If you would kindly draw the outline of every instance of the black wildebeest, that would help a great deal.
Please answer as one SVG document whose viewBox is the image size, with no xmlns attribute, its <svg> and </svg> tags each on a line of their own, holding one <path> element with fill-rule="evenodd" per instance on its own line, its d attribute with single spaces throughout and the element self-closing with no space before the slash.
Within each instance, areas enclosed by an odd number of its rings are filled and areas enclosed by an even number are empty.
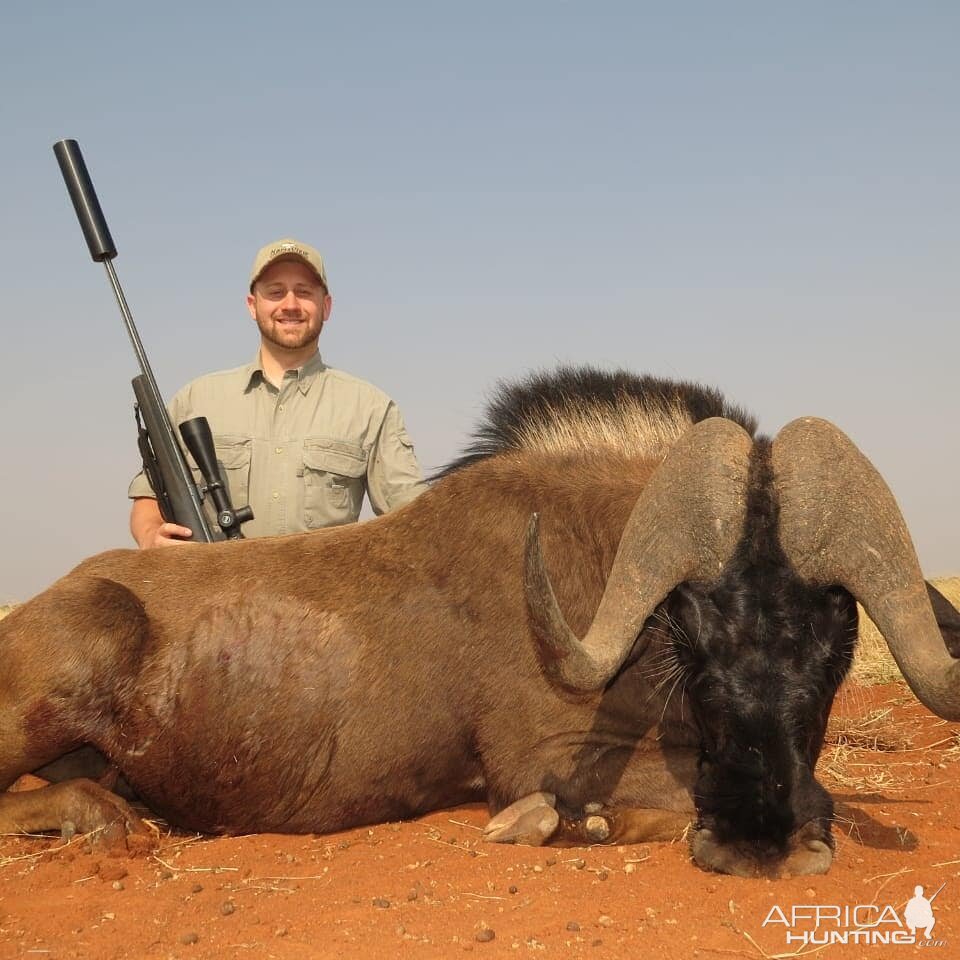
<svg viewBox="0 0 960 960">
<path fill-rule="evenodd" d="M 0 623 L 0 788 L 78 748 L 91 747 L 115 766 L 148 806 L 175 824 L 205 832 L 325 831 L 406 816 L 482 797 L 491 807 L 490 840 L 603 837 L 620 842 L 671 835 L 693 817 L 692 858 L 703 867 L 746 875 L 823 872 L 832 862 L 831 799 L 813 776 L 832 700 L 852 657 L 859 599 L 879 626 L 915 695 L 941 717 L 960 717 L 959 618 L 951 606 L 927 589 L 895 500 L 871 465 L 838 429 L 819 419 L 794 420 L 773 441 L 755 436 L 753 420 L 712 390 L 625 374 L 569 369 L 502 390 L 472 448 L 407 507 L 370 523 L 296 536 L 142 552 L 117 550 L 90 559 Z M 0 795 L 0 831 L 98 827 L 135 816 L 122 801 L 88 780 L 68 780 L 39 790 Z"/>
</svg>

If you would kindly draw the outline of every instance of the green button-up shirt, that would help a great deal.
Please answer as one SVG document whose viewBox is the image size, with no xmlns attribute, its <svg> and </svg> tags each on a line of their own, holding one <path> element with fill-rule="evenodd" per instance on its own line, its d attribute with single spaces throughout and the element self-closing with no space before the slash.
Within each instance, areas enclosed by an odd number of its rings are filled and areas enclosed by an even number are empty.
<svg viewBox="0 0 960 960">
<path fill-rule="evenodd" d="M 279 389 L 265 378 L 259 360 L 245 366 L 204 376 L 182 388 L 168 406 L 173 427 L 195 416 L 205 416 L 210 424 L 221 472 L 235 508 L 250 504 L 256 517 L 242 528 L 247 537 L 284 534 L 357 521 L 365 491 L 375 513 L 380 514 L 407 503 L 425 489 L 422 474 L 399 411 L 393 401 L 375 386 L 325 365 L 318 354 L 299 369 L 286 372 Z M 131 498 L 155 495 L 142 472 L 131 482 L 128 493 Z M 216 530 L 213 505 L 205 501 L 205 508 Z M 186 456 L 199 482 L 199 473 L 190 455 Z"/>
</svg>

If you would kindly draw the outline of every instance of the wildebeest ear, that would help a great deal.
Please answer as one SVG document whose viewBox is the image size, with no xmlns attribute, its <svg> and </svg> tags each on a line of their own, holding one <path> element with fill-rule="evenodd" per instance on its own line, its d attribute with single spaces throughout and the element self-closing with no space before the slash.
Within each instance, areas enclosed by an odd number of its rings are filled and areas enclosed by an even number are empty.
<svg viewBox="0 0 960 960">
<path fill-rule="evenodd" d="M 931 584 L 927 581 L 926 586 L 931 605 L 938 625 L 942 633 L 945 645 L 952 657 L 960 659 L 960 614 L 950 601 Z"/>
<path fill-rule="evenodd" d="M 708 650 L 708 642 L 714 632 L 712 626 L 716 616 L 716 607 L 706 590 L 692 582 L 685 582 L 676 586 L 669 596 L 667 602 L 668 615 L 674 632 L 680 634 L 678 640 L 692 652 Z"/>
</svg>

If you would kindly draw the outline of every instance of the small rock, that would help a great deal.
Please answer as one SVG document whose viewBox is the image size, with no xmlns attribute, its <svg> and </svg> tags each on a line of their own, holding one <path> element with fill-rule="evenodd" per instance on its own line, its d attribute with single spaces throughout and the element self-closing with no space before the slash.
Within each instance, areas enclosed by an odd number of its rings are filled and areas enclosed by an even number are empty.
<svg viewBox="0 0 960 960">
<path fill-rule="evenodd" d="M 570 861 L 570 863 L 573 868 L 579 870 L 583 870 L 586 865 L 586 861 L 581 858 L 576 858 Z"/>
<path fill-rule="evenodd" d="M 117 880 L 112 883 L 112 888 L 116 891 L 121 891 L 124 889 L 124 885 L 121 881 Z"/>
<path fill-rule="evenodd" d="M 816 891 L 812 887 L 808 887 L 805 891 L 805 896 L 812 900 L 816 895 Z"/>
<path fill-rule="evenodd" d="M 475 935 L 475 940 L 479 942 L 489 942 L 495 940 L 495 932 L 493 929 L 486 927 L 482 927 Z"/>
<path fill-rule="evenodd" d="M 200 938 L 197 932 L 188 932 L 180 936 L 179 942 L 184 945 L 189 945 L 198 943 Z"/>
<path fill-rule="evenodd" d="M 587 802 L 584 806 L 583 810 L 585 814 L 595 814 L 603 810 L 603 805 L 598 802 Z"/>
<path fill-rule="evenodd" d="M 172 871 L 167 868 L 162 868 L 159 872 L 159 877 L 163 880 L 167 880 L 172 879 L 174 875 Z"/>
<path fill-rule="evenodd" d="M 419 895 L 419 891 L 415 888 L 411 888 L 407 894 L 407 901 L 413 901 L 417 900 Z"/>
<path fill-rule="evenodd" d="M 549 857 L 545 862 L 545 866 L 550 867 L 556 865 L 557 861 L 557 857 Z"/>
<path fill-rule="evenodd" d="M 515 894 L 519 891 L 516 885 L 510 885 L 507 891 L 511 894 Z"/>
<path fill-rule="evenodd" d="M 597 875 L 599 880 L 604 881 L 608 879 L 608 872 L 604 870 L 600 870 Z"/>
<path fill-rule="evenodd" d="M 566 930 L 572 932 L 579 932 L 581 928 L 578 922 L 574 921 L 569 921 L 566 925 Z"/>
<path fill-rule="evenodd" d="M 389 900 L 381 897 L 377 897 L 372 900 L 372 905 L 377 908 L 384 909 L 390 908 L 391 904 Z"/>
<path fill-rule="evenodd" d="M 194 895 L 203 891 L 203 887 L 201 883 L 196 883 L 192 886 L 191 891 Z"/>
<path fill-rule="evenodd" d="M 628 874 L 632 874 L 636 869 L 636 864 L 632 863 L 633 862 L 629 862 L 624 865 L 624 873 Z"/>
<path fill-rule="evenodd" d="M 602 915 L 598 917 L 597 924 L 604 927 L 611 927 L 614 923 L 613 918 L 607 915 Z"/>
<path fill-rule="evenodd" d="M 596 947 L 602 946 L 603 942 L 602 939 L 598 938 L 596 939 L 595 939 L 591 942 L 591 946 Z"/>
<path fill-rule="evenodd" d="M 543 873 L 544 869 L 542 865 L 536 864 L 533 868 L 533 872 L 538 873 Z"/>
<path fill-rule="evenodd" d="M 274 934 L 276 937 L 281 938 L 288 936 L 288 931 L 286 927 L 279 927 L 275 929 Z"/>
<path fill-rule="evenodd" d="M 224 916 L 228 916 L 234 913 L 236 909 L 236 907 L 233 901 L 228 900 L 222 903 L 220 909 L 220 913 Z"/>
</svg>

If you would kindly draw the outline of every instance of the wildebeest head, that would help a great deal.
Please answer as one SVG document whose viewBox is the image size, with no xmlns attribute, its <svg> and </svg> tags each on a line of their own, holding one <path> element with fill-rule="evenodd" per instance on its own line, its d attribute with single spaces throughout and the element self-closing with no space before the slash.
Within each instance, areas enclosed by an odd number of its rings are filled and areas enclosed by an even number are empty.
<svg viewBox="0 0 960 960">
<path fill-rule="evenodd" d="M 916 696 L 941 717 L 960 717 L 960 666 L 947 652 L 908 533 L 892 495 L 868 461 L 840 431 L 825 421 L 804 418 L 787 426 L 774 441 L 754 440 L 736 423 L 715 417 L 696 424 L 678 440 L 637 499 L 592 626 L 582 641 L 570 632 L 556 601 L 540 552 L 536 518 L 528 533 L 525 578 L 528 605 L 547 674 L 560 686 L 577 692 L 603 689 L 652 632 L 643 626 L 659 606 L 700 735 L 699 775 L 694 792 L 699 817 L 692 839 L 693 857 L 703 867 L 742 875 L 825 872 L 832 860 L 831 801 L 813 774 L 834 695 L 850 662 L 857 627 L 856 598 L 873 617 Z"/>
</svg>

